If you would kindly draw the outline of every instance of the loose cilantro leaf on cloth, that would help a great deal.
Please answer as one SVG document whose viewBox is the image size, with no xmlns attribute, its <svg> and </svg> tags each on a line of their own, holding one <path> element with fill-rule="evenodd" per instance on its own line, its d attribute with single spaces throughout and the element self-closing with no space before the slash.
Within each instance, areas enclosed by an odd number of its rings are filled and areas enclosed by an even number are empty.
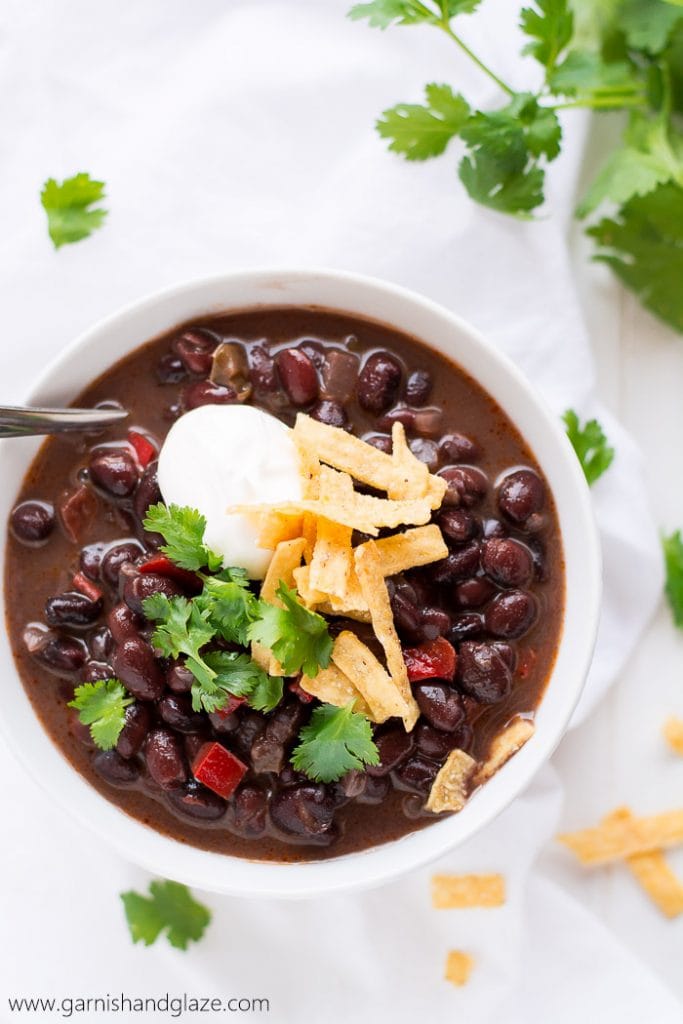
<svg viewBox="0 0 683 1024">
<path fill-rule="evenodd" d="M 384 111 L 376 126 L 379 136 L 391 140 L 388 149 L 403 155 L 409 160 L 425 160 L 443 153 L 451 139 L 458 134 L 469 114 L 469 106 L 462 96 L 454 93 L 449 86 L 432 83 L 425 87 L 426 105 L 402 103 Z"/>
<path fill-rule="evenodd" d="M 662 537 L 662 543 L 665 562 L 666 576 L 665 592 L 669 603 L 676 626 L 683 629 L 683 540 L 680 529 L 669 536 Z"/>
<path fill-rule="evenodd" d="M 595 258 L 608 264 L 622 281 L 638 295 L 642 304 L 678 330 L 683 332 L 683 206 L 683 189 L 672 184 L 665 184 L 644 196 L 633 197 L 611 218 L 604 219 L 588 230 L 588 234 L 597 240 L 599 247 Z"/>
<path fill-rule="evenodd" d="M 194 899 L 189 889 L 184 885 L 170 881 L 153 881 L 149 887 L 149 897 L 133 891 L 122 893 L 121 898 L 133 943 L 141 941 L 147 946 L 152 945 L 164 930 L 169 943 L 175 948 L 186 950 L 190 941 L 199 942 L 211 920 L 211 912 L 203 905 Z"/>
<path fill-rule="evenodd" d="M 459 14 L 472 13 L 480 4 L 481 0 L 373 0 L 372 0 L 354 5 L 348 13 L 348 17 L 353 20 L 367 19 L 370 26 L 385 29 L 392 24 L 407 25 L 427 23 L 444 25 L 452 18 Z"/>
<path fill-rule="evenodd" d="M 548 79 L 549 86 L 554 95 L 574 96 L 581 102 L 589 106 L 593 103 L 599 103 L 605 110 L 611 106 L 615 109 L 644 95 L 643 85 L 634 74 L 633 66 L 624 59 L 605 60 L 601 55 L 593 52 L 576 49 L 569 52 L 561 64 L 554 68 Z"/>
<path fill-rule="evenodd" d="M 594 419 L 588 421 L 582 426 L 575 411 L 570 409 L 565 412 L 563 419 L 566 426 L 567 435 L 578 457 L 589 485 L 593 484 L 609 467 L 612 463 L 615 453 L 613 448 L 609 446 L 608 440 L 599 422 Z"/>
<path fill-rule="evenodd" d="M 206 518 L 195 509 L 159 503 L 149 507 L 143 524 L 146 530 L 162 534 L 166 543 L 160 548 L 168 557 L 180 567 L 194 572 L 207 566 L 212 573 L 222 566 L 222 558 L 204 545 L 204 534 L 206 527 Z"/>
<path fill-rule="evenodd" d="M 125 723 L 125 709 L 133 703 L 133 699 L 118 679 L 112 678 L 105 680 L 99 680 L 93 683 L 85 683 L 75 688 L 73 700 L 67 705 L 76 709 L 81 723 L 90 727 L 91 736 L 96 746 L 102 750 L 109 750 L 115 747 Z"/>
<path fill-rule="evenodd" d="M 41 194 L 41 203 L 47 215 L 49 236 L 56 248 L 79 241 L 87 237 L 95 230 L 101 227 L 108 212 L 102 207 L 92 207 L 105 198 L 105 183 L 92 179 L 88 173 L 80 173 L 59 183 L 53 178 L 49 178 L 44 184 Z"/>
<path fill-rule="evenodd" d="M 625 34 L 628 45 L 634 49 L 639 50 L 651 55 L 657 55 L 664 49 L 674 28 L 683 15 L 683 10 L 662 0 L 624 0 L 620 12 L 620 25 Z"/>
<path fill-rule="evenodd" d="M 533 39 L 524 47 L 523 53 L 531 55 L 545 67 L 547 74 L 552 72 L 561 54 L 570 42 L 573 32 L 573 16 L 566 0 L 537 0 L 536 7 L 524 8 L 521 13 L 521 30 Z"/>
<path fill-rule="evenodd" d="M 329 782 L 336 781 L 349 771 L 356 769 L 362 770 L 366 765 L 378 765 L 379 753 L 373 739 L 370 722 L 365 716 L 354 712 L 352 702 L 345 707 L 339 707 L 323 704 L 313 711 L 309 724 L 302 728 L 299 743 L 292 753 L 291 762 L 295 770 L 303 772 L 314 781 Z"/>
<path fill-rule="evenodd" d="M 281 665 L 286 675 L 294 675 L 301 671 L 314 678 L 320 667 L 327 667 L 330 661 L 333 643 L 325 619 L 320 615 L 305 608 L 297 599 L 296 592 L 281 580 L 276 595 L 282 603 L 282 607 L 260 600 L 259 605 L 259 618 L 249 626 L 249 639 L 270 649 Z"/>
</svg>

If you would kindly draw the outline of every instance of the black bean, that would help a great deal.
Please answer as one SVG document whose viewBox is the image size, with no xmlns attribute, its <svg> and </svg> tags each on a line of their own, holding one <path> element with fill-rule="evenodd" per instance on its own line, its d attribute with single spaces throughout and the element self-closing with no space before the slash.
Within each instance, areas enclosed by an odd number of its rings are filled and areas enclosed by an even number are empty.
<svg viewBox="0 0 683 1024">
<path fill-rule="evenodd" d="M 517 665 L 517 653 L 516 649 L 512 644 L 502 641 L 494 641 L 491 646 L 496 649 L 513 673 Z"/>
<path fill-rule="evenodd" d="M 92 660 L 85 663 L 81 670 L 80 677 L 83 682 L 94 682 L 100 680 L 106 680 L 114 677 L 114 673 L 109 663 L 95 660 Z"/>
<path fill-rule="evenodd" d="M 481 502 L 486 495 L 488 488 L 488 480 L 485 474 L 477 467 L 463 465 L 461 466 L 447 466 L 439 471 L 438 475 L 447 480 L 448 488 L 443 499 L 443 505 L 460 505 L 470 508 Z"/>
<path fill-rule="evenodd" d="M 377 732 L 374 738 L 380 757 L 380 763 L 375 766 L 369 766 L 366 770 L 368 775 L 379 777 L 387 775 L 410 755 L 414 746 L 414 741 L 412 733 L 407 733 L 402 726 L 388 726 Z"/>
<path fill-rule="evenodd" d="M 371 777 L 366 775 L 366 784 L 363 792 L 356 797 L 358 804 L 371 805 L 379 805 L 385 800 L 389 793 L 390 787 L 390 780 L 385 777 Z"/>
<path fill-rule="evenodd" d="M 480 546 L 478 541 L 474 540 L 465 545 L 456 548 L 445 558 L 433 564 L 433 578 L 436 583 L 443 584 L 451 583 L 456 580 L 472 576 L 479 568 Z"/>
<path fill-rule="evenodd" d="M 493 538 L 504 538 L 508 536 L 508 531 L 505 525 L 498 519 L 486 519 L 483 524 L 483 534 L 486 539 Z"/>
<path fill-rule="evenodd" d="M 101 567 L 101 574 L 104 580 L 114 588 L 118 587 L 120 569 L 122 565 L 128 562 L 134 562 L 143 552 L 142 544 L 135 540 L 130 540 L 110 546 L 102 558 Z"/>
<path fill-rule="evenodd" d="M 512 678 L 510 668 L 501 654 L 492 644 L 467 641 L 460 645 L 458 653 L 457 672 L 458 685 L 469 696 L 484 704 L 492 704 L 504 698 L 511 688 Z"/>
<path fill-rule="evenodd" d="M 283 744 L 273 737 L 264 732 L 254 739 L 250 752 L 251 765 L 255 772 L 260 773 L 272 772 L 279 773 L 287 762 Z"/>
<path fill-rule="evenodd" d="M 428 792 L 439 770 L 439 764 L 421 756 L 416 755 L 404 763 L 395 774 L 402 787 L 408 789 L 419 792 Z"/>
<path fill-rule="evenodd" d="M 95 448 L 91 454 L 89 462 L 89 474 L 92 481 L 100 490 L 111 496 L 118 498 L 124 498 L 132 495 L 138 483 L 138 470 L 131 453 L 123 449 L 109 448 Z"/>
<path fill-rule="evenodd" d="M 409 588 L 405 586 L 395 590 L 391 596 L 391 608 L 397 630 L 404 637 L 415 640 L 421 637 L 421 616 L 417 601 Z"/>
<path fill-rule="evenodd" d="M 534 567 L 532 555 L 528 548 L 520 542 L 511 538 L 492 538 L 485 541 L 482 547 L 482 567 L 488 576 L 498 584 L 502 586 L 523 586 L 529 582 L 533 574 Z"/>
<path fill-rule="evenodd" d="M 524 523 L 534 514 L 540 512 L 544 505 L 545 499 L 544 484 L 536 473 L 531 470 L 525 469 L 508 474 L 501 483 L 498 492 L 498 503 L 501 510 L 507 517 L 517 523 Z"/>
<path fill-rule="evenodd" d="M 433 383 L 431 375 L 428 371 L 422 370 L 418 370 L 413 372 L 408 376 L 406 384 L 405 394 L 407 402 L 412 405 L 419 406 L 425 405 L 428 401 L 432 391 Z"/>
<path fill-rule="evenodd" d="M 415 740 L 418 751 L 430 759 L 442 762 L 456 745 L 452 734 L 438 730 L 426 722 L 419 722 L 414 730 Z"/>
<path fill-rule="evenodd" d="M 93 624 L 102 613 L 103 603 L 101 597 L 94 601 L 78 591 L 68 591 L 49 598 L 45 604 L 45 618 L 49 625 L 56 626 L 78 628 L 85 628 Z"/>
<path fill-rule="evenodd" d="M 288 348 L 278 352 L 275 358 L 276 365 L 281 382 L 292 404 L 298 407 L 308 405 L 318 397 L 319 385 L 316 368 L 310 357 L 302 349 Z"/>
<path fill-rule="evenodd" d="M 139 770 L 135 762 L 128 761 L 121 757 L 116 750 L 99 751 L 93 758 L 92 763 L 93 769 L 107 782 L 112 785 L 119 786 L 129 785 L 135 782 L 139 775 Z"/>
<path fill-rule="evenodd" d="M 447 458 L 455 462 L 474 462 L 481 456 L 481 449 L 477 443 L 462 433 L 454 432 L 446 435 L 442 438 L 440 447 L 444 458 Z"/>
<path fill-rule="evenodd" d="M 124 726 L 119 736 L 116 749 L 121 756 L 127 759 L 136 755 L 143 745 L 151 723 L 151 715 L 149 709 L 146 705 L 137 702 L 128 706 L 125 711 Z"/>
<path fill-rule="evenodd" d="M 55 521 L 55 514 L 53 505 L 47 502 L 34 500 L 20 502 L 13 510 L 10 519 L 10 529 L 17 540 L 26 545 L 37 546 L 46 542 L 54 529 Z"/>
<path fill-rule="evenodd" d="M 362 408 L 375 414 L 384 412 L 394 403 L 400 388 L 402 376 L 402 369 L 399 363 L 393 356 L 386 352 L 375 352 L 366 359 L 359 376 L 357 391 L 358 401 Z"/>
<path fill-rule="evenodd" d="M 170 690 L 176 693 L 189 693 L 196 678 L 183 662 L 178 661 L 170 666 L 166 674 L 166 684 Z"/>
<path fill-rule="evenodd" d="M 312 340 L 305 340 L 299 343 L 295 350 L 303 352 L 310 360 L 318 371 L 322 371 L 327 361 L 327 353 L 326 348 L 320 341 Z"/>
<path fill-rule="evenodd" d="M 434 727 L 446 732 L 452 732 L 464 721 L 465 711 L 460 694 L 445 683 L 430 680 L 425 682 L 413 684 L 413 692 L 418 705 L 426 720 Z"/>
<path fill-rule="evenodd" d="M 250 368 L 250 379 L 255 389 L 268 392 L 275 392 L 279 386 L 274 358 L 261 345 L 252 345 L 249 350 Z"/>
<path fill-rule="evenodd" d="M 436 607 L 427 606 L 422 609 L 420 615 L 420 631 L 424 640 L 433 640 L 440 636 L 446 636 L 451 628 L 451 617 L 444 609 Z"/>
<path fill-rule="evenodd" d="M 354 769 L 346 773 L 338 782 L 334 784 L 334 793 L 335 803 L 340 806 L 361 796 L 366 790 L 368 777 L 366 772 Z"/>
<path fill-rule="evenodd" d="M 348 418 L 345 409 L 339 402 L 327 399 L 323 399 L 317 403 L 310 412 L 311 417 L 323 423 L 340 428 L 346 428 L 348 425 Z"/>
<path fill-rule="evenodd" d="M 216 337 L 201 329 L 192 329 L 183 333 L 180 338 L 174 341 L 173 346 L 184 366 L 191 373 L 205 377 L 211 369 L 213 353 L 218 343 Z"/>
<path fill-rule="evenodd" d="M 233 388 L 215 384 L 209 380 L 197 380 L 183 388 L 181 399 L 182 407 L 186 412 L 202 406 L 213 404 L 234 404 L 237 400 L 237 393 Z"/>
<path fill-rule="evenodd" d="M 264 721 L 261 715 L 253 711 L 248 710 L 240 712 L 239 727 L 234 738 L 236 752 L 244 761 L 248 761 L 250 757 L 251 748 L 256 738 L 264 729 Z"/>
<path fill-rule="evenodd" d="M 507 639 L 515 639 L 520 637 L 528 631 L 534 623 L 538 614 L 538 606 L 534 597 L 525 591 L 517 590 L 513 590 L 498 594 L 485 611 L 485 621 L 487 629 L 495 636 Z"/>
<path fill-rule="evenodd" d="M 156 376 L 160 383 L 165 384 L 176 384 L 185 379 L 187 375 L 187 371 L 181 359 L 172 353 L 168 353 L 160 358 L 156 368 Z"/>
<path fill-rule="evenodd" d="M 413 455 L 428 466 L 430 472 L 434 472 L 437 468 L 439 463 L 439 451 L 435 441 L 420 437 L 412 439 L 409 444 L 409 448 Z"/>
<path fill-rule="evenodd" d="M 257 786 L 249 784 L 245 784 L 238 789 L 232 804 L 231 812 L 233 830 L 241 835 L 252 838 L 262 834 L 266 827 L 268 802 L 266 793 Z"/>
<path fill-rule="evenodd" d="M 156 700 L 160 698 L 165 684 L 164 676 L 149 645 L 139 637 L 129 637 L 116 647 L 112 660 L 115 675 L 122 681 L 131 694 L 141 700 Z"/>
<path fill-rule="evenodd" d="M 151 777 L 156 784 L 163 789 L 170 789 L 185 782 L 188 774 L 183 745 L 179 737 L 168 729 L 162 728 L 156 728 L 147 735 L 144 747 L 144 755 L 147 768 Z"/>
<path fill-rule="evenodd" d="M 452 626 L 448 638 L 452 644 L 456 645 L 467 639 L 472 639 L 481 636 L 484 630 L 484 626 L 482 618 L 479 614 L 473 613 L 465 613 L 452 618 Z"/>
<path fill-rule="evenodd" d="M 195 780 L 191 779 L 183 785 L 168 791 L 167 797 L 175 809 L 188 817 L 199 820 L 212 821 L 220 819 L 226 813 L 226 804 L 224 800 Z"/>
<path fill-rule="evenodd" d="M 369 444 L 381 451 L 385 452 L 387 454 L 391 454 L 393 449 L 392 438 L 386 434 L 373 434 L 364 436 L 364 440 Z"/>
<path fill-rule="evenodd" d="M 106 544 L 102 542 L 98 542 L 84 546 L 80 552 L 79 561 L 79 566 L 82 573 L 92 580 L 97 580 L 99 576 L 103 556 L 106 550 Z"/>
<path fill-rule="evenodd" d="M 119 643 L 131 637 L 137 637 L 144 623 L 142 619 L 128 607 L 125 603 L 121 602 L 112 608 L 107 617 L 107 623 L 110 631 L 115 642 Z"/>
<path fill-rule="evenodd" d="M 92 656 L 95 660 L 102 661 L 107 661 L 111 652 L 113 645 L 113 638 L 110 629 L 106 626 L 102 626 L 90 634 L 88 638 L 88 645 Z"/>
<path fill-rule="evenodd" d="M 214 737 L 205 730 L 200 733 L 192 733 L 184 734 L 183 739 L 185 754 L 190 765 L 194 764 L 200 752 L 207 742 L 211 742 Z"/>
<path fill-rule="evenodd" d="M 305 716 L 304 706 L 297 700 L 291 700 L 287 703 L 281 705 L 269 716 L 265 734 L 286 745 L 292 744 L 297 737 Z"/>
<path fill-rule="evenodd" d="M 447 540 L 457 543 L 463 543 L 474 537 L 477 531 L 477 522 L 471 512 L 462 508 L 450 507 L 442 510 L 438 517 L 438 524 Z"/>
<path fill-rule="evenodd" d="M 144 601 L 152 595 L 160 593 L 169 598 L 182 595 L 182 589 L 172 580 L 168 577 L 153 573 L 142 573 L 128 577 L 124 583 L 122 595 L 125 602 L 132 610 L 140 615 L 144 614 Z"/>
<path fill-rule="evenodd" d="M 84 642 L 74 637 L 64 636 L 60 636 L 51 638 L 35 652 L 34 656 L 44 667 L 58 675 L 68 675 L 80 670 L 87 659 L 88 651 Z"/>
<path fill-rule="evenodd" d="M 145 518 L 149 506 L 160 502 L 162 498 L 158 482 L 158 461 L 154 460 L 148 464 L 143 473 L 134 499 L 133 506 L 134 513 L 140 522 Z"/>
<path fill-rule="evenodd" d="M 201 731 L 205 724 L 205 718 L 203 714 L 193 710 L 191 698 L 186 694 L 167 694 L 159 701 L 157 708 L 161 719 L 174 730 L 184 733 L 195 733 Z"/>
<path fill-rule="evenodd" d="M 456 584 L 454 591 L 454 597 L 455 601 L 460 608 L 478 608 L 482 606 L 492 597 L 495 592 L 495 588 L 489 580 L 483 577 L 473 577 Z"/>
<path fill-rule="evenodd" d="M 360 361 L 357 354 L 344 350 L 332 349 L 327 351 L 327 356 L 320 370 L 321 376 L 321 394 L 323 398 L 331 399 L 342 404 L 347 403 L 354 393 L 356 386 Z"/>
<path fill-rule="evenodd" d="M 334 837 L 333 827 L 334 803 L 324 786 L 307 783 L 288 787 L 275 794 L 271 801 L 270 811 L 273 824 L 286 834 L 297 836 L 320 842 L 330 842 Z"/>
</svg>

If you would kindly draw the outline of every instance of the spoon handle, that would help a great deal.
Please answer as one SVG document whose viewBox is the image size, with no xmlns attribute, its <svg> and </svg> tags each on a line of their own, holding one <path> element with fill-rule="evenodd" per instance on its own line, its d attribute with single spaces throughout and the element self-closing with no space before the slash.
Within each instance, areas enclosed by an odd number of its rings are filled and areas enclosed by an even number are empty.
<svg viewBox="0 0 683 1024">
<path fill-rule="evenodd" d="M 128 417 L 128 411 L 119 409 L 55 409 L 0 406 L 0 437 L 11 437 L 41 435 L 94 430 L 105 427 Z"/>
</svg>

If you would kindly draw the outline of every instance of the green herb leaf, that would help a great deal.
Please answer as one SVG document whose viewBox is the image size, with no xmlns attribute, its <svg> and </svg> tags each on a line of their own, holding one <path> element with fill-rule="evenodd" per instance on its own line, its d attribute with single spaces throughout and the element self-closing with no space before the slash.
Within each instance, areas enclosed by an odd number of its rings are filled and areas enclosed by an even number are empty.
<svg viewBox="0 0 683 1024">
<path fill-rule="evenodd" d="M 478 112 L 470 117 L 460 132 L 461 136 L 471 149 L 471 154 L 463 158 L 459 170 L 460 177 L 470 196 L 477 201 L 499 211 L 523 216 L 542 203 L 544 174 L 531 155 L 517 104 L 513 110 L 506 108 L 488 113 Z"/>
<path fill-rule="evenodd" d="M 109 750 L 115 747 L 125 723 L 125 709 L 133 703 L 133 699 L 118 679 L 112 678 L 105 680 L 99 680 L 93 683 L 85 683 L 75 688 L 73 700 L 67 705 L 76 709 L 81 723 L 90 727 L 90 732 L 94 743 L 102 750 Z"/>
<path fill-rule="evenodd" d="M 403 155 L 409 160 L 423 160 L 440 155 L 446 148 L 450 140 L 457 135 L 469 115 L 469 106 L 460 94 L 455 94 L 449 86 L 432 83 L 425 87 L 427 105 L 401 103 L 385 111 L 377 122 L 376 128 L 381 137 L 391 140 L 388 149 Z"/>
<path fill-rule="evenodd" d="M 534 40 L 524 47 L 523 53 L 531 55 L 545 67 L 548 73 L 552 72 L 560 55 L 570 42 L 573 32 L 573 16 L 566 0 L 536 0 L 536 7 L 524 8 L 521 13 L 521 27 L 523 32 Z"/>
<path fill-rule="evenodd" d="M 180 567 L 192 571 L 196 571 L 206 566 L 213 572 L 221 568 L 222 558 L 204 545 L 204 534 L 206 527 L 206 518 L 195 509 L 160 503 L 149 507 L 143 524 L 146 530 L 162 534 L 166 543 L 160 548 L 168 557 Z"/>
<path fill-rule="evenodd" d="M 571 50 L 562 63 L 555 68 L 549 76 L 548 83 L 552 92 L 557 95 L 575 96 L 588 104 L 596 99 L 607 105 L 611 100 L 615 109 L 644 91 L 632 65 L 622 59 L 606 61 L 597 53 L 579 50 Z"/>
<path fill-rule="evenodd" d="M 683 628 L 683 540 L 680 530 L 662 538 L 662 542 L 665 562 L 666 576 L 665 592 L 677 627 Z"/>
<path fill-rule="evenodd" d="M 260 711 L 271 711 L 281 702 L 283 694 L 283 682 L 281 678 L 269 676 L 261 667 L 246 654 L 234 652 L 213 651 L 205 653 L 204 660 L 216 676 L 209 685 L 193 687 L 192 693 L 194 709 L 199 711 L 201 707 L 210 712 L 217 710 L 225 705 L 227 695 L 246 698 L 250 706 Z"/>
<path fill-rule="evenodd" d="M 308 610 L 298 601 L 295 592 L 281 580 L 276 595 L 282 603 L 283 608 L 261 600 L 259 604 L 259 618 L 249 626 L 249 638 L 270 649 L 281 665 L 285 675 L 294 675 L 302 671 L 310 677 L 314 677 L 320 667 L 327 667 L 330 661 L 333 643 L 325 619 L 316 613 Z"/>
<path fill-rule="evenodd" d="M 211 920 L 211 913 L 206 907 L 194 899 L 189 889 L 184 885 L 170 881 L 153 881 L 149 887 L 150 896 L 144 896 L 134 891 L 122 893 L 121 898 L 133 943 L 140 941 L 148 946 L 152 945 L 164 930 L 171 946 L 185 951 L 190 941 L 199 942 Z"/>
<path fill-rule="evenodd" d="M 246 646 L 248 642 L 248 628 L 258 615 L 258 600 L 249 588 L 249 582 L 244 570 L 229 568 L 217 576 L 209 577 L 205 580 L 203 593 L 196 599 L 202 607 L 208 609 L 209 620 L 219 634 L 228 642 Z"/>
<path fill-rule="evenodd" d="M 635 196 L 621 208 L 615 218 L 604 219 L 586 232 L 596 239 L 600 247 L 595 258 L 608 264 L 624 283 L 638 295 L 643 305 L 679 331 L 683 331 L 683 301 L 681 289 L 683 278 L 683 189 L 672 184 L 665 184 L 643 196 Z"/>
<path fill-rule="evenodd" d="M 345 707 L 340 708 L 325 704 L 318 707 L 313 711 L 309 724 L 302 728 L 299 743 L 293 752 L 291 762 L 295 769 L 302 772 L 315 781 L 329 782 L 337 780 L 349 771 L 355 769 L 361 770 L 366 765 L 375 765 L 379 763 L 379 753 L 373 739 L 371 726 L 366 716 L 353 712 L 353 701 Z"/>
<path fill-rule="evenodd" d="M 88 173 L 80 173 L 59 183 L 53 178 L 49 178 L 44 184 L 41 194 L 41 203 L 47 214 L 49 235 L 56 248 L 79 241 L 87 237 L 95 230 L 101 227 L 108 213 L 103 207 L 92 208 L 94 204 L 105 198 L 105 183 L 92 179 Z"/>
<path fill-rule="evenodd" d="M 567 435 L 578 457 L 589 485 L 593 484 L 609 467 L 612 463 L 615 453 L 613 448 L 609 446 L 608 440 L 599 422 L 594 419 L 588 421 L 582 426 L 575 411 L 570 409 L 564 413 L 563 420 L 566 426 Z"/>
<path fill-rule="evenodd" d="M 624 0 L 619 12 L 619 23 L 625 34 L 628 45 L 634 49 L 653 55 L 661 53 L 667 45 L 671 33 L 683 15 L 683 10 L 661 0 Z"/>
<path fill-rule="evenodd" d="M 368 19 L 369 26 L 384 29 L 393 24 L 408 25 L 423 22 L 434 22 L 438 20 L 436 13 L 428 9 L 421 3 L 414 0 L 370 0 L 370 2 L 356 4 L 349 10 L 348 17 L 352 20 Z"/>
</svg>

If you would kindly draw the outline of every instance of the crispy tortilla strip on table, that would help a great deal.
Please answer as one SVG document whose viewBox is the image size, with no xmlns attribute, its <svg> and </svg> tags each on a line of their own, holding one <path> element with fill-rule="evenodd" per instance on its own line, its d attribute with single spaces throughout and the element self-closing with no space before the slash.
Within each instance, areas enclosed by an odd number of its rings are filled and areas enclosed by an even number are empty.
<svg viewBox="0 0 683 1024">
<path fill-rule="evenodd" d="M 441 813 L 445 811 L 460 811 L 465 806 L 471 782 L 476 766 L 476 761 L 465 752 L 456 748 L 450 752 L 447 758 L 433 782 L 426 805 L 427 809 L 435 813 Z"/>
<path fill-rule="evenodd" d="M 296 539 L 302 536 L 303 526 L 303 516 L 299 515 L 289 516 L 274 510 L 261 517 L 257 543 L 260 548 L 274 550 L 280 542 Z"/>
<path fill-rule="evenodd" d="M 420 714 L 419 708 L 412 693 L 401 646 L 396 630 L 388 592 L 382 569 L 381 559 L 376 546 L 372 541 L 355 548 L 354 556 L 356 572 L 364 599 L 369 608 L 373 629 L 384 650 L 389 673 L 406 707 L 406 712 L 402 715 L 406 730 L 410 731 L 414 726 Z"/>
<path fill-rule="evenodd" d="M 444 977 L 449 982 L 458 987 L 464 986 L 467 982 L 474 966 L 474 960 L 471 955 L 462 951 L 454 950 L 450 950 L 447 955 Z"/>
<path fill-rule="evenodd" d="M 493 775 L 528 741 L 535 731 L 534 723 L 528 719 L 517 717 L 510 722 L 501 733 L 494 738 L 491 744 L 487 760 L 479 767 L 474 780 L 475 785 L 481 785 Z"/>
<path fill-rule="evenodd" d="M 636 854 L 626 857 L 626 863 L 635 878 L 650 898 L 666 917 L 674 918 L 683 913 L 683 885 L 669 865 L 662 851 L 657 850 L 649 852 Z M 603 819 L 603 825 L 613 822 L 634 820 L 630 808 L 620 807 Z"/>
<path fill-rule="evenodd" d="M 343 631 L 336 639 L 332 653 L 332 661 L 351 681 L 360 692 L 371 710 L 373 721 L 382 722 L 391 717 L 403 717 L 408 714 L 409 710 L 392 680 L 370 649 L 351 631 Z"/>
<path fill-rule="evenodd" d="M 626 858 L 636 854 L 646 853 L 683 843 L 683 810 L 674 810 L 649 817 L 621 819 L 602 824 L 596 827 L 559 835 L 558 840 L 567 846 L 583 864 L 600 864 Z"/>
<path fill-rule="evenodd" d="M 663 733 L 666 741 L 671 749 L 679 755 L 683 755 L 683 720 L 674 716 L 670 716 L 666 721 L 663 728 Z"/>
<path fill-rule="evenodd" d="M 281 580 L 290 588 L 295 585 L 294 570 L 300 565 L 305 545 L 304 537 L 281 542 L 275 550 L 261 588 L 260 597 L 271 604 L 282 605 L 276 594 Z M 251 649 L 252 657 L 257 664 L 272 675 L 282 675 L 282 669 L 279 663 L 263 645 L 252 642 Z"/>
<path fill-rule="evenodd" d="M 303 674 L 300 680 L 300 686 L 308 693 L 322 701 L 338 707 L 346 707 L 350 701 L 354 701 L 354 711 L 365 715 L 373 720 L 372 712 L 364 699 L 352 681 L 335 665 L 331 664 L 328 668 L 321 668 L 313 679 Z"/>
<path fill-rule="evenodd" d="M 432 877 L 432 906 L 436 909 L 461 909 L 477 907 L 493 908 L 504 905 L 506 897 L 504 877 L 500 874 L 485 874 L 462 875 L 440 874 Z"/>
<path fill-rule="evenodd" d="M 418 527 L 378 540 L 374 542 L 380 559 L 383 576 L 388 577 L 409 569 L 425 565 L 446 557 L 449 551 L 439 527 L 435 524 Z"/>
</svg>

